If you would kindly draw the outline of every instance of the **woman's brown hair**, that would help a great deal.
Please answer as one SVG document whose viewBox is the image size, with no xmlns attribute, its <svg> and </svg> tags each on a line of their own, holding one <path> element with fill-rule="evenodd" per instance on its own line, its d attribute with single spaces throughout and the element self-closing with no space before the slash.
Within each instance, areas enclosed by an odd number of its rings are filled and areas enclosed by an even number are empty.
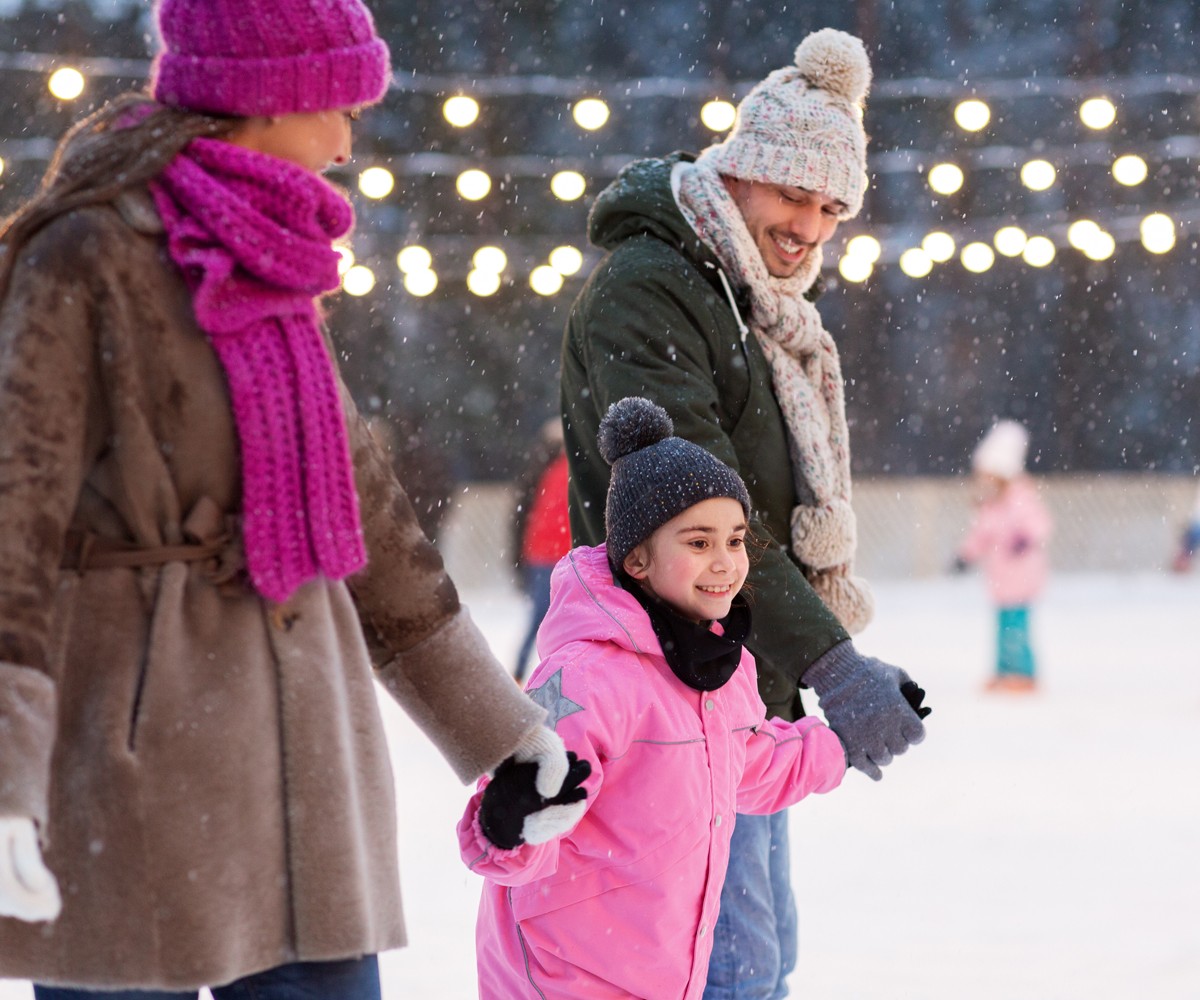
<svg viewBox="0 0 1200 1000">
<path fill-rule="evenodd" d="M 108 202 L 122 191 L 153 179 L 193 138 L 226 136 L 242 119 L 214 116 L 160 105 L 143 93 L 125 93 L 74 125 L 60 141 L 37 191 L 24 205 L 0 223 L 0 301 L 6 294 L 17 254 L 39 229 L 60 215 L 81 207 Z"/>
</svg>

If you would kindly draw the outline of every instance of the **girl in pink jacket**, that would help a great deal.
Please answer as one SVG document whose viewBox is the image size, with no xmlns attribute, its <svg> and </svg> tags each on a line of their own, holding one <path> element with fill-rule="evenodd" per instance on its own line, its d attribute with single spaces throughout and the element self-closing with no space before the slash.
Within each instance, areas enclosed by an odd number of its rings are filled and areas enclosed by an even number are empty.
<svg viewBox="0 0 1200 1000">
<path fill-rule="evenodd" d="M 541 659 L 527 690 L 549 713 L 548 723 L 574 751 L 569 777 L 558 795 L 546 800 L 537 794 L 528 765 L 505 764 L 481 781 L 458 827 L 462 857 L 485 881 L 476 927 L 480 1000 L 595 998 L 699 998 L 704 991 L 711 941 L 736 813 L 774 813 L 811 793 L 829 791 L 840 783 L 847 763 L 839 738 L 817 719 L 769 720 L 758 694 L 753 659 L 742 645 L 750 627 L 749 608 L 739 592 L 748 570 L 746 543 L 750 499 L 739 475 L 697 445 L 675 437 L 666 411 L 644 399 L 630 397 L 609 408 L 598 439 L 612 473 L 606 508 L 607 546 L 575 548 L 556 565 L 551 605 L 537 638 Z"/>
<path fill-rule="evenodd" d="M 1035 685 L 1035 659 L 1030 640 L 1030 606 L 1043 590 L 1048 574 L 1047 546 L 1052 530 L 1052 521 L 1030 478 L 1023 472 L 1029 435 L 1023 426 L 1013 421 L 1000 421 L 988 432 L 971 456 L 979 497 L 975 519 L 957 554 L 960 567 L 981 563 L 991 597 L 997 608 L 997 648 L 995 674 L 989 684 L 990 689 L 1032 691 Z"/>
</svg>

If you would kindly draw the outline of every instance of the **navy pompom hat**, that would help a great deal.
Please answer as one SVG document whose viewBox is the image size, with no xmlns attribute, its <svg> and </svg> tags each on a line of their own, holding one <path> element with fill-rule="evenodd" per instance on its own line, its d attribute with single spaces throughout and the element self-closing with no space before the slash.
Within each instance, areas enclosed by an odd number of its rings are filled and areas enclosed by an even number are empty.
<svg viewBox="0 0 1200 1000">
<path fill-rule="evenodd" d="M 738 501 L 749 519 L 751 506 L 748 492 L 739 474 L 700 446 L 673 435 L 673 424 L 666 410 L 643 397 L 627 397 L 610 406 L 600 425 L 597 441 L 602 455 L 612 468 L 605 513 L 608 557 L 618 567 L 629 553 L 664 524 L 697 503 L 716 497 L 727 497 Z"/>
</svg>

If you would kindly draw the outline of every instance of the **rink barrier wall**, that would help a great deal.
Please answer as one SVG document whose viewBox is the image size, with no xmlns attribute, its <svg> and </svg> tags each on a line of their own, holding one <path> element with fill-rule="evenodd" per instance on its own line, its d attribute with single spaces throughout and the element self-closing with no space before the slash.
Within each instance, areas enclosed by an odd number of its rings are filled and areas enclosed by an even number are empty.
<svg viewBox="0 0 1200 1000">
<path fill-rule="evenodd" d="M 1050 553 L 1053 572 L 1108 572 L 1165 570 L 1196 499 L 1197 481 L 1189 476 L 1131 473 L 1037 475 L 1034 479 L 1056 523 Z M 971 484 L 966 478 L 864 477 L 855 480 L 853 503 L 858 519 L 859 546 L 858 571 L 868 578 L 926 578 L 946 573 L 971 518 Z M 453 579 L 463 589 L 483 588 L 500 583 L 511 585 L 516 581 L 510 550 L 510 525 L 515 495 L 511 485 L 502 483 L 459 484 L 437 542 Z"/>
</svg>

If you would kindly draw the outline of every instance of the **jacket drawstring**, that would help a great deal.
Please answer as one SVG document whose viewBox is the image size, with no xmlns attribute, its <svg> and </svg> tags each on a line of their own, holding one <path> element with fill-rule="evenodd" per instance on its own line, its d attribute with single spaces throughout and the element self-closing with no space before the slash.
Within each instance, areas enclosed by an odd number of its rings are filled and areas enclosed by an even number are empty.
<svg viewBox="0 0 1200 1000">
<path fill-rule="evenodd" d="M 730 284 L 723 270 L 719 266 L 717 270 L 735 318 L 743 344 L 745 343 L 749 330 L 743 320 L 739 310 Z"/>
</svg>

